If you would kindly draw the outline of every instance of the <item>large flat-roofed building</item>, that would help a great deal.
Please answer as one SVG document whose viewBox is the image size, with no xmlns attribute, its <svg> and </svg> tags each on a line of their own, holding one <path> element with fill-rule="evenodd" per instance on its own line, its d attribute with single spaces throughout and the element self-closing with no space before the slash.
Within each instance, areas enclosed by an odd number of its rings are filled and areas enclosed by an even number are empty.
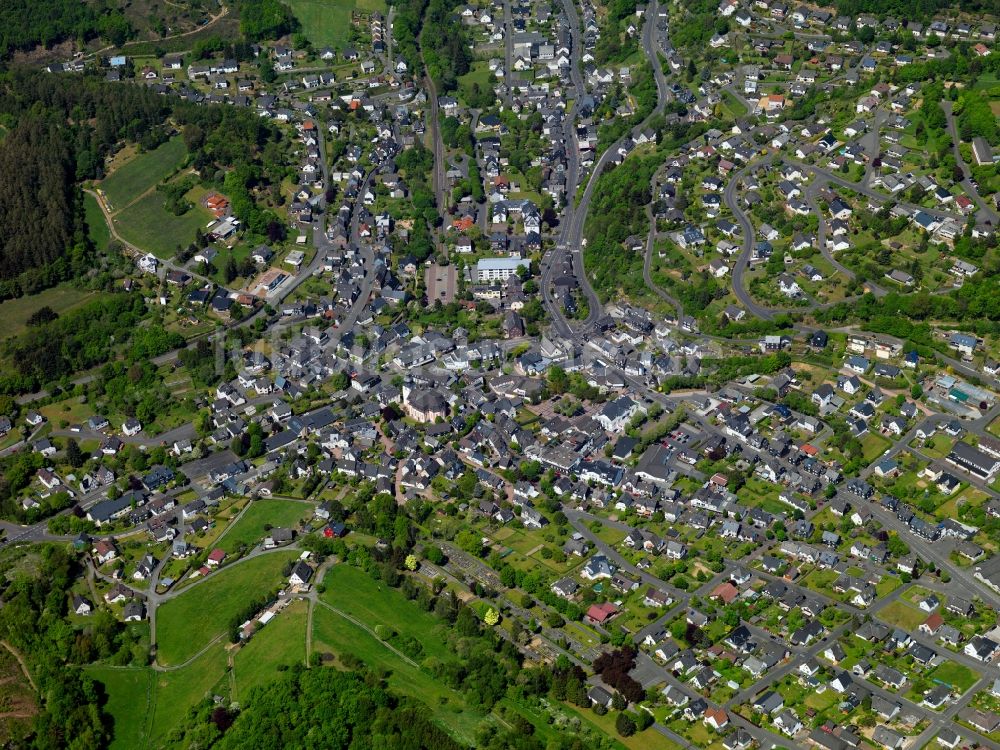
<svg viewBox="0 0 1000 750">
<path fill-rule="evenodd" d="M 519 258 L 483 258 L 476 263 L 475 278 L 477 282 L 498 281 L 504 281 L 516 273 L 520 267 L 528 267 L 530 262 Z"/>
<path fill-rule="evenodd" d="M 988 455 L 970 444 L 962 442 L 957 442 L 947 457 L 947 461 L 984 480 L 991 481 L 1000 467 L 1000 459 Z"/>
<path fill-rule="evenodd" d="M 994 163 L 995 159 L 991 146 L 983 137 L 977 137 L 973 139 L 972 147 L 973 155 L 977 164 L 981 166 Z"/>
</svg>

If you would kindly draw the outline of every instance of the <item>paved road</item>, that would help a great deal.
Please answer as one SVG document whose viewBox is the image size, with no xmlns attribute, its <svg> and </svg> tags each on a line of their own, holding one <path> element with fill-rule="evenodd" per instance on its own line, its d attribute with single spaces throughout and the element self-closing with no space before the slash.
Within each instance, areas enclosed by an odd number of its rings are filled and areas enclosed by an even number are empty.
<svg viewBox="0 0 1000 750">
<path fill-rule="evenodd" d="M 827 219 L 819 208 L 816 199 L 816 194 L 828 184 L 824 177 L 818 175 L 806 189 L 804 198 L 806 202 L 818 217 L 818 228 L 817 239 L 819 248 L 822 255 L 833 268 L 849 280 L 853 280 L 856 276 L 854 272 L 842 264 L 836 259 L 827 243 L 826 236 L 828 229 Z M 880 297 L 886 295 L 886 290 L 872 282 L 867 282 L 866 286 L 876 296 Z M 869 169 L 865 176 L 866 180 L 870 173 Z"/>
<path fill-rule="evenodd" d="M 870 187 L 862 181 L 856 182 L 846 178 L 838 173 L 825 168 L 810 164 L 788 156 L 783 156 L 784 163 L 794 165 L 803 170 L 807 170 L 823 177 L 829 182 L 855 192 L 881 204 L 892 202 L 911 211 L 922 211 L 939 219 L 953 219 L 964 223 L 964 217 L 956 213 L 937 208 L 928 208 L 899 200 L 883 192 Z"/>
<path fill-rule="evenodd" d="M 543 277 L 543 287 L 548 287 L 552 272 L 557 265 L 561 267 L 563 254 L 569 252 L 572 262 L 573 272 L 588 303 L 588 315 L 581 325 L 583 331 L 593 326 L 604 311 L 600 300 L 590 283 L 585 269 L 583 251 L 583 231 L 590 202 L 601 174 L 612 161 L 626 137 L 633 137 L 646 127 L 650 119 L 663 111 L 667 96 L 667 83 L 660 64 L 655 32 L 658 4 L 654 1 L 647 6 L 642 36 L 643 50 L 651 65 L 657 87 L 657 103 L 649 115 L 631 129 L 628 134 L 611 145 L 602 153 L 590 174 L 583 192 L 574 209 L 572 198 L 576 191 L 567 191 L 569 201 L 563 219 L 564 227 L 550 262 L 548 279 Z M 574 34 L 574 50 L 577 50 L 578 22 L 575 8 L 569 0 L 564 0 Z M 564 320 L 556 323 L 556 329 L 565 336 L 570 327 Z M 556 310 L 557 305 L 552 305 L 549 311 L 555 321 L 562 318 L 561 311 Z"/>
<path fill-rule="evenodd" d="M 946 116 L 948 130 L 952 143 L 953 155 L 964 177 L 960 183 L 964 191 L 974 202 L 979 210 L 979 219 L 989 222 L 995 226 L 998 221 L 998 215 L 980 196 L 976 187 L 972 182 L 971 172 L 962 155 L 960 147 L 961 142 L 953 112 L 953 102 L 944 99 L 941 104 Z"/>
<path fill-rule="evenodd" d="M 557 334 L 564 339 L 573 337 L 573 330 L 554 294 L 553 283 L 555 274 L 562 271 L 567 252 L 581 255 L 568 246 L 573 218 L 576 209 L 575 202 L 580 176 L 579 148 L 576 133 L 575 116 L 567 114 L 563 119 L 563 141 L 567 162 L 566 185 L 566 202 L 560 222 L 560 230 L 554 250 L 543 261 L 541 285 L 543 302 Z M 571 50 L 570 76 L 571 86 L 566 98 L 578 101 L 587 93 L 580 66 L 582 39 L 577 11 L 573 0 L 562 0 L 563 12 L 569 32 Z M 582 260 L 578 263 L 573 259 L 574 274 L 587 298 L 591 310 L 599 309 L 599 301 L 582 274 Z"/>
<path fill-rule="evenodd" d="M 743 234 L 743 242 L 732 273 L 734 295 L 752 316 L 769 320 L 773 319 L 777 312 L 758 303 L 747 290 L 744 284 L 744 277 L 748 267 L 755 240 L 755 232 L 749 217 L 740 202 L 738 193 L 740 184 L 749 172 L 772 163 L 776 154 L 770 153 L 762 159 L 749 163 L 731 177 L 723 192 L 723 201 L 741 227 Z"/>
</svg>

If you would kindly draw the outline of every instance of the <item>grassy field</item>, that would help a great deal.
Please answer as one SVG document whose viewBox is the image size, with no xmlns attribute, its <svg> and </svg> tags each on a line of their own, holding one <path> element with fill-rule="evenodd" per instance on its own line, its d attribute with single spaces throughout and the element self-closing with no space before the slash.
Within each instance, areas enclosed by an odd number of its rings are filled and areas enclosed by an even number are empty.
<svg viewBox="0 0 1000 750">
<path fill-rule="evenodd" d="M 93 415 L 94 411 L 92 405 L 88 403 L 82 403 L 74 396 L 61 401 L 47 405 L 38 409 L 40 413 L 52 422 L 57 425 L 64 421 L 70 423 L 79 423 Z"/>
<path fill-rule="evenodd" d="M 109 203 L 109 210 L 114 211 L 120 210 L 173 172 L 180 164 L 185 154 L 185 148 L 182 140 L 178 135 L 152 151 L 140 154 L 119 167 L 99 185 L 104 192 Z"/>
<path fill-rule="evenodd" d="M 722 107 L 725 112 L 735 119 L 744 116 L 747 111 L 746 106 L 728 91 L 723 91 Z"/>
<path fill-rule="evenodd" d="M 281 551 L 265 554 L 221 571 L 165 604 L 157 612 L 157 660 L 163 665 L 176 665 L 190 658 L 215 638 L 225 633 L 229 618 L 249 600 L 270 590 L 282 582 L 282 570 L 286 562 L 298 556 L 295 551 Z"/>
<path fill-rule="evenodd" d="M 862 444 L 864 460 L 870 462 L 882 455 L 886 449 L 890 447 L 889 441 L 879 435 L 870 433 L 861 440 Z"/>
<path fill-rule="evenodd" d="M 250 507 L 240 519 L 222 538 L 216 546 L 231 554 L 235 553 L 241 546 L 252 547 L 260 543 L 266 534 L 265 526 L 289 528 L 294 526 L 311 511 L 311 506 L 300 502 L 270 499 L 254 500 Z"/>
<path fill-rule="evenodd" d="M 396 591 L 376 582 L 362 571 L 347 565 L 338 565 L 328 571 L 323 581 L 326 588 L 321 600 L 362 623 L 362 627 L 321 604 L 314 612 L 313 633 L 313 652 L 331 651 L 338 655 L 351 654 L 375 669 L 390 671 L 389 682 L 394 689 L 418 699 L 430 707 L 436 719 L 461 741 L 472 743 L 476 728 L 485 716 L 468 708 L 460 694 L 447 687 L 418 666 L 424 658 L 450 659 L 454 656 L 439 633 L 443 626 L 437 618 L 421 609 Z M 386 626 L 404 637 L 412 637 L 423 646 L 423 655 L 408 659 L 402 657 L 369 631 L 380 625 Z M 397 641 L 394 647 L 407 653 Z"/>
<path fill-rule="evenodd" d="M 110 748 L 114 749 L 129 750 L 145 746 L 147 741 L 148 704 L 150 700 L 153 687 L 153 671 L 147 668 L 129 668 L 123 669 L 95 666 L 87 669 L 88 673 L 103 684 L 108 696 L 106 710 L 113 718 L 114 724 L 113 728 L 114 738 Z"/>
<path fill-rule="evenodd" d="M 983 504 L 990 497 L 986 493 L 973 487 L 968 487 L 937 508 L 935 515 L 938 519 L 957 518 L 958 508 L 965 505 L 973 507 L 977 507 Z"/>
<path fill-rule="evenodd" d="M 237 694 L 236 701 L 246 696 L 247 690 L 252 686 L 272 681 L 278 677 L 277 669 L 280 664 L 288 666 L 304 662 L 307 619 L 307 602 L 297 601 L 288 606 L 258 632 L 234 657 L 234 669 Z"/>
<path fill-rule="evenodd" d="M 130 243 L 163 259 L 171 258 L 178 249 L 194 241 L 196 230 L 205 227 L 214 217 L 199 203 L 205 192 L 202 187 L 194 187 L 186 196 L 195 205 L 181 216 L 177 216 L 165 209 L 165 196 L 155 190 L 113 217 L 117 232 Z"/>
<path fill-rule="evenodd" d="M 375 636 L 320 604 L 316 609 L 313 618 L 313 652 L 329 651 L 339 655 L 349 654 L 361 660 L 372 669 L 387 671 L 390 688 L 424 702 L 434 714 L 435 719 L 461 741 L 470 743 L 474 740 L 475 730 L 485 716 L 465 706 L 462 696 L 436 680 L 430 675 L 399 657 Z"/>
<path fill-rule="evenodd" d="M 88 235 L 94 247 L 99 251 L 103 251 L 107 246 L 111 238 L 103 213 L 97 200 L 93 195 L 85 192 L 84 197 L 85 219 L 88 230 Z"/>
<path fill-rule="evenodd" d="M 886 622 L 909 632 L 914 631 L 926 620 L 928 614 L 899 600 L 888 605 L 878 613 L 878 617 Z"/>
<path fill-rule="evenodd" d="M 494 75 L 489 69 L 488 64 L 483 61 L 479 61 L 472 64 L 469 72 L 462 76 L 458 80 L 459 88 L 461 95 L 465 96 L 472 91 L 473 84 L 478 84 L 481 90 L 491 90 L 493 85 Z"/>
<path fill-rule="evenodd" d="M 222 645 L 216 645 L 186 667 L 175 671 L 157 673 L 155 677 L 154 696 L 154 704 L 151 708 L 151 738 L 161 738 L 180 725 L 185 719 L 189 710 L 201 700 L 214 693 L 227 694 L 219 683 L 226 677 L 227 663 L 227 655 Z"/>
<path fill-rule="evenodd" d="M 32 295 L 0 302 L 0 320 L 4 320 L 3 337 L 13 336 L 22 332 L 29 317 L 42 307 L 47 306 L 57 313 L 63 313 L 81 305 L 94 297 L 97 293 L 77 289 L 68 284 L 62 284 Z"/>
<path fill-rule="evenodd" d="M 971 688 L 979 678 L 979 674 L 967 667 L 952 661 L 945 661 L 929 673 L 930 679 L 946 684 L 963 693 Z"/>
<path fill-rule="evenodd" d="M 389 627 L 403 635 L 413 637 L 424 646 L 424 654 L 442 659 L 450 658 L 453 654 L 438 633 L 446 627 L 435 616 L 422 610 L 395 590 L 379 584 L 361 570 L 347 565 L 338 565 L 328 571 L 323 581 L 326 587 L 321 599 L 372 627 L 380 624 Z"/>
<path fill-rule="evenodd" d="M 288 4 L 299 21 L 307 36 L 315 47 L 329 46 L 338 49 L 346 46 L 351 26 L 351 12 L 355 9 L 368 12 L 377 11 L 385 15 L 386 7 L 384 0 L 288 0 Z"/>
<path fill-rule="evenodd" d="M 599 716 L 591 710 L 580 709 L 567 703 L 562 703 L 558 707 L 571 717 L 578 717 L 584 727 L 591 727 L 597 729 L 600 735 L 613 739 L 614 746 L 627 748 L 631 750 L 677 750 L 678 745 L 651 728 L 627 738 L 623 738 L 617 733 L 615 726 L 616 712 L 609 712 L 603 716 Z M 694 727 L 702 727 L 701 723 L 697 722 Z M 707 747 L 707 743 L 698 747 Z"/>
</svg>

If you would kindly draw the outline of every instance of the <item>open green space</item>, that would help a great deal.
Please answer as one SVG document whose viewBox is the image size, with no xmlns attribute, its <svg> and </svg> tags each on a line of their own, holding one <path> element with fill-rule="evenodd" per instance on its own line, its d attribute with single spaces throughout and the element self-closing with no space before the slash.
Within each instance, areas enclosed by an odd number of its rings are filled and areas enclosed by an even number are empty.
<svg viewBox="0 0 1000 750">
<path fill-rule="evenodd" d="M 111 238 L 103 212 L 96 198 L 91 193 L 84 193 L 84 200 L 85 217 L 88 235 L 94 247 L 99 251 L 103 251 L 107 246 Z"/>
<path fill-rule="evenodd" d="M 179 670 L 156 673 L 153 697 L 153 705 L 150 709 L 152 720 L 151 738 L 163 737 L 182 723 L 193 706 L 210 694 L 228 695 L 228 691 L 219 683 L 226 678 L 227 655 L 223 645 L 217 644 L 189 664 Z"/>
<path fill-rule="evenodd" d="M 106 709 L 113 719 L 114 739 L 110 747 L 114 749 L 133 750 L 158 746 L 153 740 L 163 737 L 182 723 L 191 707 L 215 690 L 225 677 L 227 662 L 225 648 L 217 644 L 189 664 L 179 669 L 158 673 L 148 667 L 131 667 L 121 668 L 97 666 L 87 668 L 88 673 L 101 682 L 108 696 Z"/>
<path fill-rule="evenodd" d="M 927 675 L 933 680 L 950 686 L 954 689 L 964 693 L 974 685 L 979 678 L 978 673 L 963 665 L 950 660 L 941 663 Z"/>
<path fill-rule="evenodd" d="M 259 544 L 267 534 L 267 530 L 272 527 L 285 528 L 293 527 L 311 511 L 311 506 L 302 502 L 274 499 L 260 499 L 254 501 L 238 521 L 226 532 L 215 546 L 224 550 L 229 554 L 234 554 L 241 548 L 251 548 Z"/>
<path fill-rule="evenodd" d="M 78 423 L 93 415 L 94 411 L 90 403 L 82 402 L 77 398 L 67 398 L 62 401 L 49 404 L 37 410 L 55 425 L 59 425 L 63 422 L 72 423 Z"/>
<path fill-rule="evenodd" d="M 874 433 L 868 433 L 862 440 L 863 457 L 865 461 L 869 462 L 873 461 L 884 453 L 891 445 L 888 440 Z"/>
<path fill-rule="evenodd" d="M 344 47 L 348 41 L 351 27 L 351 12 L 355 9 L 366 12 L 377 11 L 385 15 L 386 7 L 384 0 L 288 0 L 288 4 L 295 16 L 299 21 L 306 35 L 315 47 L 328 46 L 339 49 Z"/>
<path fill-rule="evenodd" d="M 151 151 L 139 154 L 119 167 L 100 184 L 100 189 L 106 194 L 110 211 L 118 211 L 168 176 L 180 165 L 185 153 L 185 147 L 182 139 L 178 135 Z"/>
<path fill-rule="evenodd" d="M 87 669 L 88 673 L 103 684 L 108 697 L 105 709 L 113 718 L 113 740 L 109 748 L 127 750 L 146 746 L 148 740 L 147 735 L 148 710 L 153 688 L 153 671 L 148 668 L 122 668 L 95 666 Z"/>
<path fill-rule="evenodd" d="M 298 556 L 295 551 L 277 551 L 262 555 L 222 570 L 161 606 L 157 614 L 157 659 L 163 665 L 177 665 L 192 657 L 214 639 L 225 634 L 229 621 L 247 602 L 264 594 L 281 583 L 284 564 Z"/>
<path fill-rule="evenodd" d="M 234 669 L 237 698 L 245 696 L 250 687 L 268 682 L 277 678 L 279 665 L 289 666 L 304 662 L 307 620 L 307 602 L 297 601 L 288 606 L 256 633 L 234 658 Z"/>
<path fill-rule="evenodd" d="M 728 91 L 723 91 L 722 104 L 723 110 L 728 114 L 735 119 L 745 115 L 747 111 L 746 106 Z"/>
<path fill-rule="evenodd" d="M 958 509 L 964 506 L 977 507 L 983 504 L 990 497 L 984 492 L 976 488 L 970 486 L 965 489 L 937 508 L 935 515 L 936 517 L 943 520 L 949 518 L 954 519 L 958 517 Z"/>
<path fill-rule="evenodd" d="M 879 618 L 890 624 L 898 627 L 909 632 L 915 631 L 928 615 L 924 612 L 901 601 L 897 600 L 889 604 L 879 612 Z"/>
<path fill-rule="evenodd" d="M 323 601 L 372 627 L 382 625 L 397 632 L 402 636 L 415 638 L 423 647 L 425 655 L 443 659 L 452 657 L 452 651 L 439 633 L 447 628 L 436 616 L 421 609 L 396 590 L 378 583 L 361 570 L 348 565 L 337 565 L 328 571 L 323 580 L 326 589 L 322 596 Z"/>
<path fill-rule="evenodd" d="M 463 96 L 463 100 L 468 100 L 468 96 L 473 90 L 474 86 L 478 86 L 479 90 L 486 91 L 492 90 L 494 76 L 485 61 L 478 61 L 473 63 L 468 73 L 460 77 L 458 81 L 460 94 Z"/>
<path fill-rule="evenodd" d="M 94 297 L 96 293 L 78 289 L 66 282 L 32 295 L 6 300 L 0 304 L 0 320 L 4 321 L 2 337 L 15 336 L 23 330 L 28 319 L 41 308 L 47 306 L 57 313 L 63 313 L 80 306 Z"/>
<path fill-rule="evenodd" d="M 194 206 L 178 217 L 165 208 L 166 196 L 157 191 L 151 192 L 138 201 L 114 216 L 113 220 L 119 234 L 128 242 L 163 259 L 171 258 L 178 250 L 194 241 L 197 229 L 206 227 L 213 217 L 199 202 L 206 192 L 200 187 L 195 187 L 185 195 Z"/>
<path fill-rule="evenodd" d="M 313 651 L 319 653 L 329 650 L 341 657 L 348 655 L 358 658 L 372 669 L 387 671 L 390 688 L 422 701 L 432 710 L 435 719 L 461 741 L 471 742 L 483 715 L 468 708 L 460 694 L 450 689 L 416 666 L 406 661 L 370 632 L 324 606 L 316 606 L 313 617 Z M 404 618 L 396 617 L 397 623 Z"/>
<path fill-rule="evenodd" d="M 617 746 L 628 748 L 632 750 L 676 750 L 679 746 L 651 727 L 644 731 L 627 738 L 621 737 L 615 729 L 616 712 L 609 712 L 603 716 L 599 716 L 591 710 L 583 709 L 564 703 L 559 706 L 569 715 L 580 718 L 582 725 L 596 727 L 602 735 L 613 738 Z M 697 722 L 695 726 L 702 727 L 701 722 Z"/>
</svg>

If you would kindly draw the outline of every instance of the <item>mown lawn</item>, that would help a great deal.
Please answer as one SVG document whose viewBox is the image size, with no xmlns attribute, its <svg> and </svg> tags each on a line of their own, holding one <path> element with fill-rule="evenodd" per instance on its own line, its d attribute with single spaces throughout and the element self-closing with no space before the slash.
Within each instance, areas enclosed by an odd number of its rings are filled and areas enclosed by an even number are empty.
<svg viewBox="0 0 1000 750">
<path fill-rule="evenodd" d="M 113 718 L 113 739 L 110 749 L 130 750 L 146 746 L 148 742 L 147 731 L 149 700 L 152 694 L 153 684 L 153 673 L 151 669 L 144 667 L 118 669 L 111 667 L 94 666 L 86 668 L 88 673 L 103 684 L 108 696 L 108 700 L 105 709 Z"/>
<path fill-rule="evenodd" d="M 237 700 L 243 700 L 252 686 L 270 682 L 278 677 L 277 669 L 279 665 L 291 666 L 297 663 L 304 663 L 307 619 L 307 602 L 296 601 L 277 614 L 269 623 L 259 630 L 243 648 L 235 655 L 234 664 L 235 681 L 237 689 Z"/>
<path fill-rule="evenodd" d="M 979 678 L 978 673 L 963 665 L 949 660 L 942 663 L 928 674 L 930 679 L 949 685 L 963 693 L 971 688 Z"/>
<path fill-rule="evenodd" d="M 292 528 L 313 510 L 310 505 L 301 502 L 273 499 L 260 499 L 254 501 L 241 518 L 226 532 L 215 546 L 224 550 L 229 554 L 234 554 L 242 546 L 253 547 L 260 543 L 267 534 L 266 526 L 282 528 Z"/>
<path fill-rule="evenodd" d="M 377 625 L 383 625 L 405 636 L 412 637 L 421 643 L 424 649 L 424 656 L 433 656 L 440 659 L 452 658 L 454 654 L 441 636 L 446 626 L 434 615 L 423 610 L 396 590 L 375 581 L 363 571 L 342 563 L 330 569 L 323 580 L 326 589 L 321 598 L 334 607 L 355 617 L 373 629 Z M 413 659 L 420 662 L 422 657 Z"/>
<path fill-rule="evenodd" d="M 879 612 L 878 617 L 888 623 L 909 632 L 915 631 L 926 619 L 928 614 L 899 600 L 888 605 Z"/>
<path fill-rule="evenodd" d="M 169 732 L 182 724 L 191 708 L 204 698 L 216 693 L 228 696 L 228 691 L 223 687 L 227 669 L 227 656 L 223 644 L 217 644 L 190 664 L 175 671 L 155 673 L 154 704 L 151 708 L 152 726 L 150 747 L 159 747 L 163 743 L 158 741 L 165 737 Z"/>
<path fill-rule="evenodd" d="M 110 235 L 104 215 L 96 198 L 88 193 L 84 193 L 85 218 L 88 235 L 95 249 L 99 251 L 104 251 L 110 240 Z"/>
<path fill-rule="evenodd" d="M 3 322 L 1 338 L 15 336 L 23 331 L 29 318 L 42 307 L 50 307 L 55 313 L 63 313 L 78 307 L 95 297 L 96 293 L 76 288 L 67 283 L 65 283 L 32 295 L 4 301 L 0 305 L 0 318 Z"/>
<path fill-rule="evenodd" d="M 195 205 L 179 217 L 165 209 L 165 196 L 157 191 L 153 191 L 123 211 L 115 215 L 113 219 L 117 231 L 125 240 L 143 250 L 151 253 L 164 260 L 175 255 L 178 250 L 194 241 L 197 229 L 206 227 L 213 217 L 199 202 L 205 192 L 203 188 L 195 187 L 187 194 L 187 198 Z"/>
<path fill-rule="evenodd" d="M 890 445 L 889 441 L 882 437 L 873 433 L 870 433 L 862 439 L 862 444 L 863 454 L 865 461 L 870 462 L 881 456 Z"/>
<path fill-rule="evenodd" d="M 288 0 L 288 4 L 312 44 L 317 48 L 327 46 L 340 49 L 346 46 L 351 27 L 351 11 L 355 8 L 364 11 L 377 11 L 385 15 L 386 7 L 384 0 Z"/>
<path fill-rule="evenodd" d="M 196 585 L 160 607 L 157 614 L 157 661 L 164 665 L 176 665 L 190 658 L 215 638 L 225 633 L 231 617 L 249 601 L 271 591 L 283 581 L 282 571 L 285 563 L 299 555 L 293 551 L 278 551 L 262 555 L 214 573 L 205 581 Z"/>
<path fill-rule="evenodd" d="M 180 164 L 185 154 L 185 147 L 182 139 L 178 135 L 152 151 L 138 155 L 118 168 L 98 185 L 106 196 L 112 212 L 120 210 L 173 172 Z"/>
</svg>

